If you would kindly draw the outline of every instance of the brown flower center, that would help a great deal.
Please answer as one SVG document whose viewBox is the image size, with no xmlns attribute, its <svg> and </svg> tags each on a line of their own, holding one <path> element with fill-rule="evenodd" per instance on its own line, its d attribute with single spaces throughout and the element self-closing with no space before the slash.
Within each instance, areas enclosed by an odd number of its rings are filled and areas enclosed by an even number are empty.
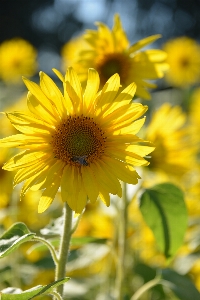
<svg viewBox="0 0 200 300">
<path fill-rule="evenodd" d="M 106 137 L 105 134 L 99 126 L 93 120 L 93 118 L 82 116 L 69 116 L 67 119 L 62 121 L 62 123 L 57 126 L 55 134 L 54 133 L 52 144 L 53 148 L 53 152 L 56 158 L 60 159 L 68 164 L 74 165 L 80 167 L 81 165 L 88 166 L 92 162 L 98 159 L 104 153 Z"/>
<path fill-rule="evenodd" d="M 130 66 L 130 59 L 126 54 L 120 53 L 110 53 L 105 55 L 100 59 L 98 61 L 95 67 L 99 74 L 100 74 L 101 82 L 103 85 L 113 74 L 117 73 L 120 75 L 121 83 L 124 84 L 128 78 Z"/>
</svg>

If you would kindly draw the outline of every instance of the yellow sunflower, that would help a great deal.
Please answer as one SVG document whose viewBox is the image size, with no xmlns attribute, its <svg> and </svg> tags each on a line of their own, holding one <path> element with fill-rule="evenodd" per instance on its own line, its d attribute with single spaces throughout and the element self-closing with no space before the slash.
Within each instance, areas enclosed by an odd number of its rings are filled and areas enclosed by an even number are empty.
<svg viewBox="0 0 200 300">
<path fill-rule="evenodd" d="M 98 92 L 99 86 L 99 76 L 95 69 L 89 69 L 87 85 L 84 94 L 77 74 L 73 69 L 69 67 L 64 78 L 58 70 L 54 71 L 64 83 L 64 97 L 53 81 L 44 73 L 40 71 L 40 86 L 26 79 L 24 81 L 28 89 L 27 103 L 30 113 L 16 112 L 6 114 L 11 123 L 22 133 L 5 138 L 0 141 L 0 146 L 21 148 L 24 150 L 8 161 L 3 168 L 9 171 L 17 171 L 14 180 L 15 185 L 25 180 L 21 193 L 22 198 L 29 188 L 36 190 L 40 189 L 44 190 L 39 203 L 38 211 L 43 212 L 50 206 L 60 186 L 62 198 L 75 212 L 80 213 L 85 206 L 88 198 L 94 203 L 99 195 L 108 207 L 110 203 L 110 193 L 121 196 L 121 186 L 119 180 L 134 184 L 138 182 L 139 176 L 133 166 L 149 165 L 143 157 L 155 149 L 144 142 L 135 135 L 144 124 L 145 118 L 139 119 L 147 110 L 147 106 L 137 103 L 130 102 L 135 93 L 136 87 L 134 83 L 125 88 L 122 92 L 118 93 L 120 85 L 120 78 L 118 74 L 113 75 L 107 82 L 102 90 Z"/>
<path fill-rule="evenodd" d="M 196 157 L 198 149 L 197 144 L 197 140 L 193 126 L 187 123 L 187 116 L 178 105 L 173 107 L 170 103 L 165 103 L 153 114 L 152 119 L 146 130 L 145 137 L 152 142 L 155 146 L 155 150 L 152 155 L 150 168 L 154 170 L 160 171 L 165 173 L 169 175 L 181 176 L 193 168 L 196 164 Z"/>
<path fill-rule="evenodd" d="M 186 37 L 181 37 L 174 39 L 170 40 L 163 46 L 163 50 L 167 52 L 167 62 L 169 65 L 169 69 L 166 75 L 166 80 L 175 86 L 182 87 L 188 86 L 199 82 L 200 78 L 200 46 L 196 42 L 196 41 L 190 38 Z"/>
<path fill-rule="evenodd" d="M 111 31 L 104 23 L 96 23 L 98 27 L 98 30 L 89 30 L 81 37 L 88 43 L 87 47 L 80 43 L 80 49 L 75 65 L 76 70 L 80 77 L 81 81 L 85 82 L 87 79 L 87 69 L 91 67 L 96 69 L 100 75 L 101 87 L 110 77 L 117 72 L 120 76 L 122 84 L 128 85 L 132 82 L 136 82 L 137 88 L 136 95 L 145 99 L 150 99 L 151 97 L 147 89 L 156 87 L 156 85 L 148 82 L 147 80 L 154 80 L 164 76 L 164 72 L 167 66 L 164 61 L 166 58 L 166 53 L 163 51 L 155 49 L 149 49 L 141 52 L 140 49 L 160 38 L 160 35 L 155 35 L 145 38 L 130 46 L 130 45 L 122 26 L 119 15 L 115 15 L 113 28 Z"/>
<path fill-rule="evenodd" d="M 6 82 L 17 82 L 21 81 L 21 76 L 23 75 L 27 76 L 31 76 L 35 74 L 37 66 L 36 59 L 37 53 L 35 48 L 27 41 L 20 38 L 15 38 L 10 40 L 4 41 L 0 46 L 0 79 Z"/>
</svg>

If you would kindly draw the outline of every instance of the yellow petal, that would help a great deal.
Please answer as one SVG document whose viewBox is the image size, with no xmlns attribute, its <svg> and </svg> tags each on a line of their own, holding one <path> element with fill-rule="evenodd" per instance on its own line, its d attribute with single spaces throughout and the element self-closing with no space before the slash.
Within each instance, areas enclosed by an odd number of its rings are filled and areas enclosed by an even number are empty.
<svg viewBox="0 0 200 300">
<path fill-rule="evenodd" d="M 98 91 L 99 87 L 100 80 L 99 77 L 98 72 L 95 70 L 90 68 L 88 71 L 88 78 L 86 87 L 85 92 L 83 97 L 84 101 L 84 109 L 83 113 L 90 111 L 90 108 L 93 107 L 94 103 L 94 100 Z"/>
<path fill-rule="evenodd" d="M 39 171 L 31 177 L 26 180 L 22 188 L 20 195 L 20 199 L 21 201 L 24 197 L 26 193 L 31 187 L 37 183 L 43 182 L 45 179 L 48 173 L 48 166 L 44 167 L 44 169 Z"/>
<path fill-rule="evenodd" d="M 94 203 L 97 199 L 99 192 L 99 191 L 95 177 L 95 175 L 90 168 L 91 167 L 84 167 L 84 165 L 81 169 L 81 170 L 83 181 L 84 186 L 87 194 L 91 202 Z"/>
<path fill-rule="evenodd" d="M 33 151 L 26 150 L 26 151 L 21 152 L 13 157 L 7 162 L 5 164 L 3 167 L 3 169 L 10 171 L 18 170 L 19 169 L 23 167 L 30 166 L 36 164 L 46 158 L 50 156 L 50 154 L 47 155 L 47 154 L 42 151 L 37 151 L 33 152 Z"/>
<path fill-rule="evenodd" d="M 52 105 L 51 101 L 48 99 L 42 91 L 40 87 L 35 83 L 25 78 L 23 78 L 23 80 L 28 89 L 35 98 L 37 99 L 38 105 L 42 106 L 43 108 L 44 109 L 54 118 L 58 117 L 57 111 L 55 109 Z"/>
<path fill-rule="evenodd" d="M 104 116 L 108 115 L 108 114 L 113 112 L 113 111 L 118 109 L 123 106 L 126 105 L 130 104 L 130 103 L 134 96 L 136 91 L 136 84 L 134 83 L 132 83 L 128 86 L 122 91 L 120 93 L 115 99 L 114 103 L 108 108 L 110 109 L 105 110 L 105 112 Z"/>
<path fill-rule="evenodd" d="M 126 147 L 126 151 L 132 152 L 143 157 L 147 155 L 153 151 L 154 151 L 155 147 L 151 146 L 134 145 L 133 145 L 130 145 Z"/>
<path fill-rule="evenodd" d="M 56 161 L 52 161 L 52 163 L 50 167 L 47 175 L 46 180 L 43 186 L 43 188 L 46 188 L 51 185 L 51 184 L 54 180 L 56 178 L 61 176 L 62 172 L 62 171 L 64 168 L 66 164 L 66 163 L 61 160 L 54 160 Z"/>
<path fill-rule="evenodd" d="M 68 94 L 72 101 L 75 108 L 76 108 L 76 106 L 80 107 L 82 104 L 82 88 L 80 82 L 80 81 L 77 74 L 72 67 L 68 68 L 65 78 L 66 88 Z"/>
<path fill-rule="evenodd" d="M 99 109 L 99 113 L 96 114 L 99 114 L 106 109 L 106 107 L 110 106 L 111 104 L 114 100 L 116 96 L 120 86 L 120 78 L 118 74 L 117 73 L 113 75 L 112 75 L 106 83 L 103 88 L 100 96 L 98 99 L 97 105 L 97 109 Z M 106 105 L 105 106 L 105 107 L 102 106 Z"/>
<path fill-rule="evenodd" d="M 104 161 L 109 167 L 116 176 L 121 180 L 130 184 L 134 184 L 134 185 L 138 183 L 138 180 L 140 177 L 135 170 L 131 167 L 127 165 L 121 161 L 112 158 L 106 157 L 104 160 Z"/>
<path fill-rule="evenodd" d="M 126 125 L 126 121 L 119 123 L 119 125 L 113 126 L 113 130 L 114 130 L 113 134 L 116 135 L 121 134 L 119 135 L 128 134 L 132 134 L 134 135 L 138 133 L 143 125 L 144 125 L 146 118 L 144 117 L 140 119 L 135 121 L 129 125 L 127 127 Z"/>
<path fill-rule="evenodd" d="M 45 139 L 41 137 L 30 136 L 22 134 L 17 134 L 15 135 L 14 135 L 4 138 L 0 140 L 0 147 L 14 147 L 18 148 L 27 147 L 32 144 L 43 144 L 47 142 L 48 140 L 47 138 Z M 49 140 L 50 142 L 50 139 Z"/>
<path fill-rule="evenodd" d="M 58 77 L 63 83 L 65 81 L 64 77 L 61 72 L 54 68 L 52 69 L 54 73 L 58 76 Z"/>
<path fill-rule="evenodd" d="M 49 159 L 45 159 L 45 160 L 34 165 L 32 165 L 28 167 L 19 169 L 16 174 L 14 178 L 14 186 L 19 183 L 31 177 L 36 174 L 40 171 L 43 170 L 43 171 L 48 169 L 49 167 L 50 160 Z"/>
<path fill-rule="evenodd" d="M 14 127 L 18 130 L 24 133 L 30 134 L 34 134 L 36 133 L 40 135 L 49 135 L 54 130 L 52 126 L 45 122 L 27 114 L 25 114 L 21 112 L 16 112 L 12 113 L 6 113 L 7 118 L 8 118 Z"/>
<path fill-rule="evenodd" d="M 40 72 L 40 85 L 43 92 L 51 101 L 52 99 L 52 105 L 56 105 L 55 106 L 61 118 L 63 118 L 67 116 L 67 107 L 64 106 L 65 100 L 61 92 L 51 78 L 43 72 Z"/>
<path fill-rule="evenodd" d="M 35 117 L 39 116 L 40 119 L 44 119 L 47 122 L 52 125 L 56 124 L 56 119 L 47 109 L 43 107 L 35 96 L 34 96 L 29 92 L 28 91 L 27 100 L 27 104 L 29 111 L 35 115 Z"/>
<path fill-rule="evenodd" d="M 50 206 L 54 199 L 60 185 L 61 178 L 59 177 L 61 176 L 56 176 L 58 177 L 54 177 L 54 179 L 52 183 L 46 188 L 41 197 L 39 202 L 38 209 L 38 213 L 41 213 L 45 211 Z"/>
<path fill-rule="evenodd" d="M 142 48 L 151 43 L 155 41 L 160 38 L 161 38 L 161 35 L 159 34 L 155 35 L 153 35 L 145 38 L 132 45 L 129 49 L 129 53 L 131 54 Z"/>
</svg>

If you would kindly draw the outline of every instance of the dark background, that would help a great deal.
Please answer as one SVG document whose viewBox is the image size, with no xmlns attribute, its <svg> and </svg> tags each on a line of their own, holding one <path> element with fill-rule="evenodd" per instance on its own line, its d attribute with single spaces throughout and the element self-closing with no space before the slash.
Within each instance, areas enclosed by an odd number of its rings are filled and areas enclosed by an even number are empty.
<svg viewBox="0 0 200 300">
<path fill-rule="evenodd" d="M 157 41 L 156 47 L 161 47 L 164 42 L 171 38 L 185 35 L 200 41 L 200 0 L 100 0 L 5 0 L 0 0 L 0 43 L 5 40 L 17 37 L 23 38 L 31 42 L 38 50 L 39 68 L 47 72 L 54 67 L 59 67 L 60 63 L 60 52 L 63 45 L 72 37 L 82 32 L 87 28 L 96 28 L 94 21 L 101 21 L 112 27 L 114 13 L 120 13 L 123 25 L 131 42 L 135 42 L 139 39 L 154 34 L 161 33 L 163 37 Z"/>
</svg>

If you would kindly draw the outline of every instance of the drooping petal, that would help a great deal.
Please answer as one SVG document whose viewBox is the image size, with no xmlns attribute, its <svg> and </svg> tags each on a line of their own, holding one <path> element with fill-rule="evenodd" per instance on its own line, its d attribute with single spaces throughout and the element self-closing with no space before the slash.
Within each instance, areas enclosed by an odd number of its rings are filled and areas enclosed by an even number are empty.
<svg viewBox="0 0 200 300">
<path fill-rule="evenodd" d="M 44 160 L 34 165 L 32 165 L 28 167 L 19 169 L 16 174 L 14 178 L 14 186 L 27 179 L 33 176 L 38 173 L 38 172 L 43 171 L 49 167 L 51 160 L 49 159 L 44 159 Z"/>
<path fill-rule="evenodd" d="M 27 191 L 33 186 L 37 183 L 41 183 L 42 181 L 42 184 L 45 180 L 48 173 L 48 170 L 49 166 L 45 166 L 44 169 L 39 171 L 35 174 L 27 179 L 24 184 L 21 190 L 20 196 L 20 200 L 22 200 L 24 197 Z"/>
<path fill-rule="evenodd" d="M 50 206 L 54 199 L 60 185 L 61 178 L 62 177 L 59 176 L 55 177 L 51 184 L 46 188 L 41 197 L 39 201 L 38 209 L 38 213 L 41 213 L 48 209 L 49 205 Z"/>
<path fill-rule="evenodd" d="M 95 176 L 95 175 L 90 168 L 90 167 L 87 168 L 83 166 L 81 169 L 82 176 L 84 187 L 89 198 L 92 203 L 94 203 L 97 199 L 99 192 L 99 190 Z"/>
</svg>

